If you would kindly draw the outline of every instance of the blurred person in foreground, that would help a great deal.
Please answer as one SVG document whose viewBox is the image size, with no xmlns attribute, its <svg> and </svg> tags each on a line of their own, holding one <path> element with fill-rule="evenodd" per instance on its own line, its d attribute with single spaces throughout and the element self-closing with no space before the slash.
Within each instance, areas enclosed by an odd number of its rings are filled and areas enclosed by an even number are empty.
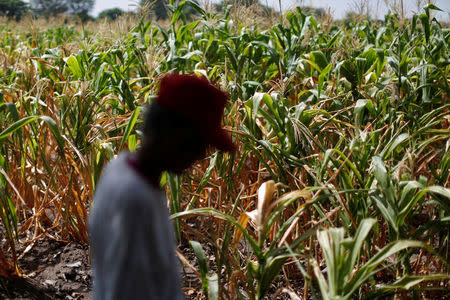
<svg viewBox="0 0 450 300">
<path fill-rule="evenodd" d="M 158 96 L 149 106 L 145 115 L 141 147 L 135 153 L 123 152 L 107 165 L 96 188 L 89 220 L 89 224 L 95 300 L 126 299 L 184 299 L 180 279 L 181 270 L 175 254 L 175 239 L 166 204 L 166 196 L 159 183 L 163 170 L 179 174 L 197 160 L 205 157 L 207 146 L 213 146 L 222 151 L 233 151 L 237 148 L 220 124 L 227 99 L 227 95 L 204 79 L 191 75 L 170 75 L 162 79 Z"/>
</svg>

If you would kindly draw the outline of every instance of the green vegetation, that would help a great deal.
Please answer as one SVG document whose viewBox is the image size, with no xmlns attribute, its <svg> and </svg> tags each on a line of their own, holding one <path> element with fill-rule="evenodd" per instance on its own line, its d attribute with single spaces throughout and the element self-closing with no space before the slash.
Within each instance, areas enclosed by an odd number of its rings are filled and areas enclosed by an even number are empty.
<svg viewBox="0 0 450 300">
<path fill-rule="evenodd" d="M 0 26 L 0 214 L 8 243 L 0 245 L 0 275 L 18 273 L 16 245 L 41 238 L 76 239 L 87 244 L 86 223 L 90 201 L 103 166 L 119 152 L 139 146 L 139 114 L 156 93 L 158 79 L 168 72 L 194 73 L 207 78 L 229 92 L 230 100 L 224 122 L 239 145 L 239 152 L 234 154 L 212 153 L 183 176 L 165 175 L 161 182 L 166 186 L 178 240 L 187 248 L 191 247 L 197 258 L 203 291 L 210 299 L 238 297 L 260 299 L 268 294 L 293 293 L 317 299 L 340 299 L 384 297 L 388 294 L 403 294 L 412 299 L 445 295 L 449 280 L 450 197 L 449 104 L 449 29 L 432 18 L 433 5 L 427 6 L 421 14 L 403 22 L 395 15 L 387 15 L 383 22 L 353 22 L 346 26 L 319 20 L 299 9 L 260 23 L 248 22 L 242 16 L 253 20 L 251 8 L 230 6 L 221 14 L 205 11 L 194 2 L 188 0 L 171 7 L 169 23 L 161 25 L 143 19 L 124 34 L 127 23 L 121 16 L 116 22 L 121 30 L 114 39 L 99 23 L 77 28 L 68 25 L 23 30 L 10 24 Z M 184 13 L 188 5 L 197 11 L 198 19 L 191 22 Z"/>
<path fill-rule="evenodd" d="M 3 15 L 9 17 L 13 17 L 17 20 L 18 20 L 27 13 L 28 7 L 27 3 L 21 0 L 1 0 L 0 3 L 0 15 Z"/>
<path fill-rule="evenodd" d="M 12 17 L 17 21 L 28 14 L 32 14 L 37 17 L 42 16 L 48 17 L 51 16 L 55 16 L 66 13 L 81 18 L 84 22 L 90 18 L 88 14 L 94 6 L 95 2 L 94 0 L 63 0 L 65 1 L 57 0 L 32 0 L 27 2 L 20 0 L 0 0 L 0 16 Z"/>
<path fill-rule="evenodd" d="M 31 5 L 33 12 L 39 16 L 54 16 L 60 14 L 67 13 L 87 19 L 89 13 L 94 6 L 95 2 L 94 0 L 44 0 L 31 0 Z"/>
<path fill-rule="evenodd" d="M 166 19 L 168 16 L 168 12 L 166 7 L 169 2 L 170 1 L 164 0 L 154 0 L 156 1 L 148 0 L 141 0 L 140 2 L 140 6 L 142 7 L 146 7 L 150 8 L 158 20 L 159 19 Z"/>
<path fill-rule="evenodd" d="M 106 9 L 99 13 L 98 18 L 101 19 L 106 18 L 112 21 L 116 20 L 118 17 L 124 14 L 124 11 L 119 8 L 113 8 L 109 9 Z"/>
</svg>

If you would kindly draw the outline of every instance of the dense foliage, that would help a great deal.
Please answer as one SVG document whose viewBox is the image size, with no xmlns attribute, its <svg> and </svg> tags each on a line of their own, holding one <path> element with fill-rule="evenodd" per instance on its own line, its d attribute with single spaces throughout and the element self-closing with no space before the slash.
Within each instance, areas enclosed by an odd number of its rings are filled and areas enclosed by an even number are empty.
<svg viewBox="0 0 450 300">
<path fill-rule="evenodd" d="M 8 17 L 12 17 L 18 20 L 24 15 L 25 15 L 28 10 L 28 4 L 25 2 L 21 0 L 1 0 L 0 3 L 0 15 L 3 15 Z"/>
<path fill-rule="evenodd" d="M 51 29 L 21 32 L 8 25 L 1 26 L 0 55 L 0 214 L 8 239 L 0 247 L 0 275 L 18 272 L 16 246 L 42 238 L 75 239 L 87 243 L 86 220 L 93 192 L 103 166 L 121 150 L 138 148 L 140 113 L 156 93 L 158 79 L 168 72 L 194 73 L 206 77 L 230 93 L 225 122 L 239 145 L 239 153 L 227 154 L 213 152 L 183 176 L 165 175 L 160 182 L 167 187 L 170 208 L 180 243 L 188 240 L 198 260 L 198 270 L 203 290 L 211 299 L 236 297 L 261 299 L 268 293 L 303 294 L 304 298 L 341 299 L 384 296 L 390 293 L 403 293 L 414 298 L 444 295 L 449 281 L 450 164 L 449 137 L 449 29 L 432 18 L 433 5 L 427 6 L 422 14 L 403 21 L 394 15 L 387 15 L 383 22 L 354 22 L 346 26 L 318 20 L 299 9 L 256 24 L 246 7 L 230 7 L 221 15 L 205 11 L 194 2 L 185 0 L 173 9 L 170 24 L 162 26 L 143 19 L 128 33 L 116 39 L 107 38 L 95 28 L 76 29 L 66 25 Z M 198 21 L 188 22 L 183 10 L 189 3 L 199 14 Z"/>
<path fill-rule="evenodd" d="M 168 0 L 158 0 L 154 1 L 148 0 L 141 0 L 140 2 L 140 6 L 142 7 L 146 7 L 150 8 L 158 20 L 159 19 L 166 19 L 168 16 L 168 12 L 166 7 L 169 2 Z"/>
<path fill-rule="evenodd" d="M 89 17 L 88 14 L 94 6 L 95 2 L 94 0 L 63 0 L 65 1 L 57 0 L 31 0 L 29 3 L 21 0 L 0 0 L 0 15 L 11 17 L 18 21 L 24 16 L 29 13 L 33 14 L 35 16 L 54 16 L 65 13 L 79 17 L 86 21 Z"/>
<path fill-rule="evenodd" d="M 99 13 L 98 17 L 99 19 L 106 18 L 112 21 L 116 20 L 118 17 L 124 14 L 124 12 L 122 9 L 118 8 L 112 8 L 110 9 L 106 9 Z"/>
<path fill-rule="evenodd" d="M 88 19 L 88 14 L 93 8 L 96 0 L 35 0 L 31 0 L 31 6 L 34 14 L 36 14 L 39 16 L 55 16 L 60 14 L 67 13 L 73 15 L 78 16 L 84 19 Z"/>
</svg>

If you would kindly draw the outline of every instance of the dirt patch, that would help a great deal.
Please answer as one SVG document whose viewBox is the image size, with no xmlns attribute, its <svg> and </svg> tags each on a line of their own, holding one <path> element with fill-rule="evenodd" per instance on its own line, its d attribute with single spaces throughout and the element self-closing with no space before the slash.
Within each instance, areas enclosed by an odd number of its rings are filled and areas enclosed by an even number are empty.
<svg viewBox="0 0 450 300">
<path fill-rule="evenodd" d="M 90 267 L 89 250 L 87 246 L 75 242 L 65 243 L 52 240 L 40 240 L 33 245 L 19 261 L 19 265 L 22 273 L 25 277 L 26 284 L 9 281 L 4 281 L 0 286 L 0 299 L 28 300 L 29 299 L 42 299 L 36 292 L 44 293 L 52 299 L 79 300 L 91 300 L 93 296 L 92 291 L 92 272 Z M 182 275 L 184 288 L 183 289 L 187 299 L 204 299 L 201 290 L 201 285 L 200 281 L 194 272 L 189 267 L 183 267 Z M 191 263 L 195 264 L 196 259 L 189 249 L 181 250 Z"/>
<path fill-rule="evenodd" d="M 19 261 L 19 265 L 22 273 L 33 284 L 37 285 L 36 288 L 41 290 L 54 299 L 92 299 L 92 279 L 89 261 L 89 252 L 87 246 L 72 242 L 68 244 L 51 240 L 37 241 Z M 3 285 L 0 290 L 0 298 L 21 299 L 34 299 L 32 293 L 22 286 L 10 282 Z"/>
<path fill-rule="evenodd" d="M 46 299 L 89 300 L 93 299 L 92 286 L 92 273 L 90 263 L 88 246 L 74 242 L 66 243 L 46 238 L 37 241 L 33 244 L 23 245 L 18 249 L 18 253 L 25 253 L 19 260 L 20 270 L 25 278 L 24 282 L 0 281 L 0 299 L 26 300 L 31 299 Z M 186 240 L 178 247 L 185 260 L 181 272 L 183 288 L 186 299 L 206 299 L 202 291 L 201 282 L 197 274 L 199 269 L 197 259 Z M 214 252 L 211 246 L 204 244 L 204 249 L 210 263 L 210 270 L 216 272 L 215 266 L 216 264 Z M 271 293 L 283 286 L 284 282 L 279 281 Z M 278 299 L 289 299 L 282 296 L 275 297 Z M 6 240 L 1 243 L 5 246 Z M 293 284 L 298 287 L 298 282 Z M 2 229 L 0 225 L 0 234 Z"/>
</svg>

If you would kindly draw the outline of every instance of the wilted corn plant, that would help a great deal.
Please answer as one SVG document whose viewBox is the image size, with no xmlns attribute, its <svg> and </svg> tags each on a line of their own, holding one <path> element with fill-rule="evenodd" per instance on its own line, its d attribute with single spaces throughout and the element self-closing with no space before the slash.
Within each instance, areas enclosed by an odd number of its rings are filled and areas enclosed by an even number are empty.
<svg viewBox="0 0 450 300">
<path fill-rule="evenodd" d="M 31 38 L 26 46 L 21 45 L 16 36 L 3 40 L 3 46 L 8 52 L 2 52 L 5 63 L 2 70 L 0 114 L 2 113 L 0 138 L 1 196 L 1 214 L 8 240 L 5 250 L 10 249 L 12 256 L 10 264 L 2 249 L 1 261 L 3 274 L 18 274 L 15 244 L 19 234 L 30 233 L 28 243 L 33 244 L 38 238 L 47 237 L 66 240 L 74 238 L 87 244 L 87 210 L 102 166 L 126 145 L 131 149 L 136 145 L 136 135 L 134 129 L 139 111 L 127 83 L 125 68 L 131 69 L 137 62 L 133 60 L 125 61 L 124 69 L 114 66 L 123 54 L 119 51 L 108 53 L 96 53 L 96 44 L 68 56 L 65 49 L 49 48 L 56 38 L 60 43 L 67 38 L 73 38 L 74 32 L 63 27 L 55 32 L 49 30 Z M 127 51 L 134 52 L 136 39 L 131 39 Z M 26 47 L 35 47 L 32 51 Z"/>
<path fill-rule="evenodd" d="M 413 23 L 411 37 L 402 32 L 396 37 L 395 16 L 388 16 L 386 20 L 387 27 L 377 28 L 378 32 L 373 33 L 369 23 L 357 25 L 357 30 L 366 44 L 373 43 L 378 47 L 385 47 L 388 40 L 398 39 L 400 46 L 396 52 L 367 45 L 366 49 L 352 49 L 341 56 L 353 56 L 340 63 L 333 62 L 332 52 L 311 51 L 305 59 L 297 56 L 302 53 L 301 47 L 289 52 L 291 40 L 295 48 L 298 30 L 313 20 L 300 14 L 288 14 L 292 28 L 274 27 L 276 41 L 269 45 L 263 42 L 256 43 L 263 53 L 270 53 L 271 59 L 278 60 L 281 52 L 286 59 L 292 53 L 292 60 L 297 66 L 290 64 L 298 73 L 290 73 L 283 63 L 279 62 L 272 75 L 279 71 L 294 76 L 300 74 L 306 78 L 302 83 L 292 87 L 292 82 L 299 82 L 298 78 L 283 78 L 288 84 L 271 87 L 281 92 L 282 96 L 257 94 L 245 103 L 244 121 L 240 128 L 247 137 L 244 141 L 245 153 L 254 153 L 269 176 L 290 184 L 327 185 L 340 192 L 330 195 L 331 205 L 343 208 L 335 222 L 342 223 L 353 233 L 365 217 L 380 213 L 373 208 L 382 209 L 370 196 L 385 189 L 373 186 L 374 176 L 370 168 L 371 158 L 380 155 L 391 164 L 405 161 L 409 146 L 416 148 L 410 134 L 405 132 L 407 121 L 412 125 L 417 121 L 411 118 L 412 111 L 419 108 L 413 104 L 420 99 L 411 90 L 426 88 L 418 83 L 414 74 L 425 67 L 416 65 L 417 60 L 407 61 L 408 52 L 403 53 L 406 42 L 416 39 L 420 45 L 423 34 Z M 229 72 L 235 97 L 247 98 L 256 90 L 265 88 L 244 80 L 243 68 L 253 65 L 252 56 L 246 57 L 246 43 L 233 43 L 235 51 L 231 51 L 229 45 L 225 46 L 235 72 Z M 424 129 L 414 132 L 414 140 L 421 140 L 432 132 L 440 134 L 434 138 L 428 139 L 418 146 L 440 149 L 434 157 L 439 165 L 445 167 L 434 173 L 447 177 L 446 154 L 439 145 L 441 138 L 445 139 L 446 132 L 432 129 L 444 117 L 436 113 L 437 118 L 423 118 Z M 401 215 L 407 215 L 411 225 L 412 210 L 434 203 L 445 206 L 448 198 L 448 190 L 438 187 L 437 202 L 429 202 L 422 191 L 411 199 L 401 201 L 401 205 L 407 205 Z M 329 38 L 319 34 L 317 44 L 347 44 L 348 39 L 337 31 Z M 435 95 L 445 98 L 445 79 L 437 71 L 435 75 L 438 82 L 442 82 L 442 89 L 436 89 Z M 290 95 L 290 89 L 296 90 L 300 87 L 306 90 L 283 100 L 283 95 Z M 404 73 L 409 69 L 411 81 L 399 84 Z M 397 54 L 404 58 L 402 69 L 396 69 Z M 406 94 L 410 105 L 398 102 L 396 98 Z M 397 266 L 398 271 L 409 272 L 406 264 Z M 239 41 L 247 40 L 252 32 L 246 31 Z M 382 237 L 377 245 L 383 247 L 388 241 Z M 403 283 L 419 283 L 420 281 L 402 279 Z M 381 230 L 389 230 L 388 223 L 381 224 Z M 357 105 L 345 99 L 349 93 Z M 442 48 L 435 48 L 436 54 L 443 55 Z M 436 37 L 440 36 L 440 27 L 435 27 Z M 426 105 L 421 107 L 425 113 L 431 108 Z M 403 198 L 413 190 L 409 186 Z M 271 60 L 263 59 L 263 63 L 271 64 Z M 426 233 L 427 239 L 432 236 L 432 231 Z M 323 157 L 318 167 L 316 159 Z M 435 276 L 436 281 L 447 276 Z M 313 156 L 302 161 L 302 156 Z M 437 223 L 445 224 L 445 218 Z M 417 172 L 410 170 L 412 177 Z M 298 97 L 306 102 L 299 103 Z M 417 237 L 424 237 L 417 231 Z M 443 216 L 449 216 L 444 210 Z"/>
<path fill-rule="evenodd" d="M 378 271 L 377 267 L 386 259 L 408 248 L 426 247 L 426 244 L 418 241 L 408 240 L 395 240 L 381 249 L 369 259 L 364 262 L 358 263 L 363 248 L 370 230 L 376 223 L 376 219 L 363 219 L 354 237 L 344 238 L 345 231 L 344 228 L 332 228 L 325 230 L 318 231 L 317 236 L 326 264 L 327 280 L 324 276 L 316 261 L 313 258 L 312 263 L 322 297 L 322 299 L 340 299 L 344 300 L 353 298 L 359 288 L 372 276 Z M 434 274 L 430 276 L 421 276 L 416 283 L 408 275 L 399 279 L 391 285 L 378 287 L 384 291 L 395 288 L 398 289 L 407 289 L 417 283 L 429 280 L 449 280 L 450 276 L 443 274 Z M 376 293 L 382 294 L 380 290 Z M 358 293 L 362 297 L 362 293 Z"/>
<path fill-rule="evenodd" d="M 424 286 L 424 280 L 436 279 L 435 288 L 444 282 L 441 273 L 448 273 L 448 258 L 449 170 L 448 117 L 449 73 L 448 28 L 433 19 L 430 12 L 437 8 L 429 4 L 423 12 L 400 24 L 398 16 L 389 13 L 382 22 L 363 22 L 323 24 L 300 8 L 287 12 L 279 24 L 260 24 L 233 19 L 236 8 L 225 8 L 223 14 L 206 11 L 191 1 L 171 2 L 171 23 L 159 25 L 143 18 L 129 32 L 106 38 L 99 33 L 95 24 L 80 28 L 64 25 L 46 29 L 34 27 L 31 32 L 5 24 L 0 25 L 0 149 L 1 215 L 8 241 L 0 252 L 0 272 L 4 275 L 14 272 L 18 256 L 15 252 L 18 235 L 31 232 L 27 244 L 43 237 L 86 240 L 85 220 L 89 203 L 103 165 L 122 149 L 134 150 L 139 144 L 138 117 L 144 102 L 152 100 L 158 78 L 173 70 L 205 76 L 231 93 L 225 123 L 235 134 L 240 146 L 239 154 L 213 154 L 182 177 L 167 174 L 161 183 L 166 183 L 180 241 L 187 237 L 211 245 L 216 256 L 215 265 L 208 269 L 201 254 L 201 244 L 191 244 L 199 259 L 205 294 L 227 297 L 246 293 L 250 297 L 264 297 L 284 263 L 299 259 L 305 282 L 303 296 L 314 290 L 312 257 L 322 257 L 315 247 L 320 236 L 322 251 L 328 234 L 315 232 L 319 223 L 343 241 L 335 256 L 350 252 L 348 240 L 363 239 L 357 260 L 348 260 L 349 267 L 336 280 L 353 284 L 332 293 L 347 296 L 355 288 L 362 295 L 370 295 L 380 284 L 388 293 L 402 287 Z M 398 240 L 419 240 L 436 248 L 435 255 L 428 255 L 425 247 L 417 254 L 405 249 L 398 253 L 399 263 L 379 271 L 383 275 L 372 277 L 357 271 L 361 268 L 367 270 L 369 261 Z M 257 189 L 270 191 L 271 183 L 261 184 L 269 179 L 280 182 L 290 190 L 318 190 L 305 207 L 297 201 L 294 194 L 273 206 L 257 205 L 254 200 Z M 367 228 L 367 218 L 378 218 L 377 239 L 363 238 L 362 227 Z M 193 22 L 184 14 L 186 5 L 191 5 L 200 14 Z M 331 276 L 320 292 L 331 293 Z M 184 219 L 197 213 L 215 218 Z M 352 281 L 353 274 L 360 274 L 363 281 Z M 284 270 L 289 280 L 296 276 Z M 396 283 L 386 274 L 396 274 Z"/>
<path fill-rule="evenodd" d="M 235 226 L 234 233 L 228 228 L 221 244 L 214 245 L 221 254 L 218 260 L 226 259 L 228 264 L 242 265 L 244 270 L 233 268 L 229 284 L 225 284 L 226 281 L 218 276 L 222 276 L 221 263 L 217 267 L 217 273 L 212 275 L 207 272 L 208 268 L 205 259 L 205 253 L 198 242 L 190 242 L 198 260 L 202 278 L 202 286 L 205 294 L 209 294 L 209 298 L 216 299 L 224 296 L 218 292 L 226 293 L 230 297 L 243 297 L 255 299 L 263 299 L 268 292 L 274 279 L 278 276 L 284 264 L 291 256 L 288 252 L 285 243 L 289 236 L 288 246 L 292 249 L 297 249 L 301 243 L 313 234 L 313 229 L 299 235 L 293 234 L 292 229 L 294 222 L 313 202 L 311 193 L 306 190 L 300 190 L 287 193 L 276 199 L 274 195 L 276 191 L 276 185 L 274 181 L 264 182 L 259 188 L 256 209 L 249 212 L 244 212 L 237 218 L 210 208 L 202 208 L 189 210 L 172 215 L 172 218 L 184 218 L 198 216 L 210 216 L 224 220 Z M 237 247 L 243 236 L 249 248 L 241 259 Z M 294 213 L 285 216 L 289 207 L 295 207 Z M 247 229 L 249 221 L 253 230 Z M 222 286 L 217 288 L 218 281 Z M 240 288 L 245 289 L 244 295 Z M 302 203 L 296 203 L 303 199 Z M 229 290 L 225 290 L 226 285 Z"/>
</svg>

